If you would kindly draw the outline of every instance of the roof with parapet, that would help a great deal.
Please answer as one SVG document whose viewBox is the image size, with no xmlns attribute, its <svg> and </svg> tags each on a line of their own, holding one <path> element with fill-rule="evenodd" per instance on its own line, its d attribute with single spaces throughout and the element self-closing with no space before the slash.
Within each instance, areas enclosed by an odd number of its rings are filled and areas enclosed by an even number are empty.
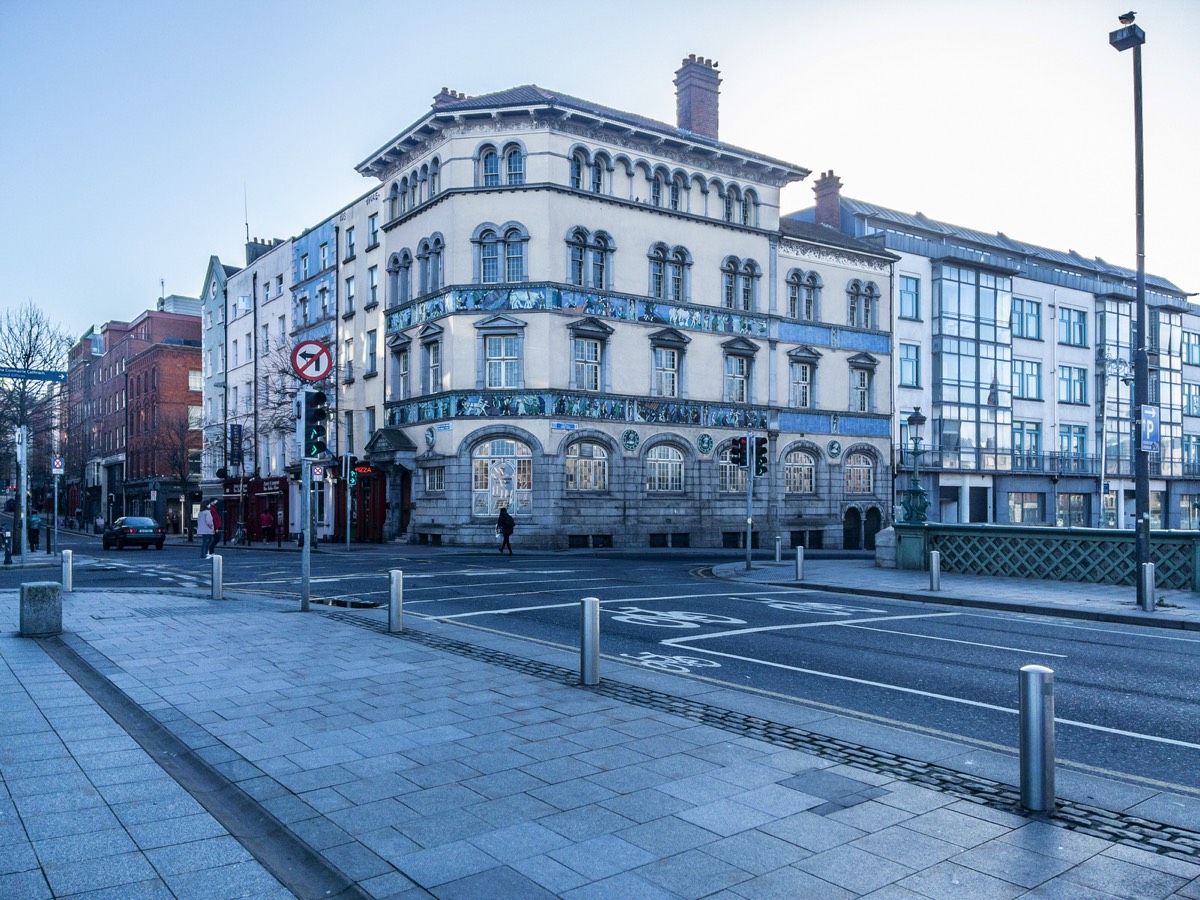
<svg viewBox="0 0 1200 900">
<path fill-rule="evenodd" d="M 880 257 L 891 260 L 899 260 L 898 256 L 875 243 L 852 237 L 827 226 L 794 219 L 780 218 L 780 232 L 782 236 L 812 242 Z"/>
<path fill-rule="evenodd" d="M 357 165 L 355 170 L 368 177 L 377 177 L 398 158 L 418 146 L 447 124 L 462 120 L 490 118 L 494 115 L 527 115 L 535 110 L 565 118 L 589 119 L 616 134 L 636 135 L 641 132 L 648 140 L 674 142 L 677 149 L 685 149 L 703 159 L 725 158 L 768 171 L 774 170 L 788 181 L 804 179 L 811 171 L 800 166 L 745 149 L 650 118 L 623 111 L 534 85 L 528 84 L 473 97 L 444 92 L 439 95 L 432 109 Z"/>
<path fill-rule="evenodd" d="M 841 196 L 840 203 L 844 213 L 896 226 L 899 231 L 912 233 L 914 237 L 937 241 L 946 240 L 985 248 L 990 252 L 1021 259 L 1031 259 L 1053 267 L 1063 267 L 1094 275 L 1125 279 L 1137 278 L 1134 270 L 1112 264 L 1098 257 L 1090 259 L 1073 250 L 1066 252 L 1012 239 L 1002 232 L 988 233 L 932 219 L 920 212 L 912 214 Z M 1149 286 L 1184 296 L 1186 292 L 1165 278 L 1147 273 L 1145 282 Z M 814 208 L 809 208 L 782 218 L 780 223 L 801 220 L 809 223 L 815 214 Z"/>
</svg>

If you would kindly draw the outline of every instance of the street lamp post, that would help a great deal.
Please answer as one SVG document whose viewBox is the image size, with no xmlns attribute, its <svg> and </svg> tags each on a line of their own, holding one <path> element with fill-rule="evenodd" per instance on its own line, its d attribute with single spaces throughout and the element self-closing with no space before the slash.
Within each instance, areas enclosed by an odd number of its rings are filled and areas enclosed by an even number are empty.
<svg viewBox="0 0 1200 900">
<path fill-rule="evenodd" d="M 1149 371 L 1145 289 L 1144 194 L 1141 49 L 1145 41 L 1145 32 L 1133 23 L 1135 15 L 1131 12 L 1118 17 L 1124 27 L 1109 34 L 1110 45 L 1119 51 L 1133 49 L 1136 237 L 1136 335 L 1133 354 L 1134 376 L 1132 447 L 1135 476 L 1135 579 L 1138 606 L 1142 609 L 1153 609 L 1153 599 L 1148 597 L 1143 573 L 1150 560 L 1149 462 L 1148 453 L 1143 444 L 1143 407 L 1148 404 Z"/>
<path fill-rule="evenodd" d="M 920 412 L 920 407 L 915 407 L 913 412 L 907 419 L 912 447 L 911 453 L 913 458 L 913 475 L 911 485 L 906 491 L 901 505 L 904 513 L 904 522 L 919 523 L 927 521 L 926 511 L 929 505 L 928 496 L 919 479 L 919 460 L 924 451 L 921 447 L 921 429 L 928 419 Z"/>
<path fill-rule="evenodd" d="M 1098 482 L 1098 490 L 1099 504 L 1097 514 L 1097 527 L 1104 527 L 1104 499 L 1107 493 L 1105 486 L 1107 475 L 1107 395 L 1110 376 L 1118 376 L 1120 383 L 1129 384 L 1132 380 L 1130 363 L 1124 358 L 1109 356 L 1107 349 L 1102 349 L 1097 356 L 1097 364 L 1102 367 L 1103 380 L 1101 387 L 1099 418 L 1100 466 Z"/>
</svg>

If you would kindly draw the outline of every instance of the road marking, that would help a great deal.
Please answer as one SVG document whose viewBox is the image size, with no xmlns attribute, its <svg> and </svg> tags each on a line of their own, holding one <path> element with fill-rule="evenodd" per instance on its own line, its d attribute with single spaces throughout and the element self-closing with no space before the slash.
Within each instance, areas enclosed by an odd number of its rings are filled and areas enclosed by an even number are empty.
<svg viewBox="0 0 1200 900">
<path fill-rule="evenodd" d="M 820 621 L 807 623 L 796 623 L 740 629 L 694 636 L 670 639 L 661 643 L 687 642 L 720 638 L 760 632 L 829 627 L 838 627 L 849 623 L 841 621 Z M 876 617 L 854 620 L 858 622 L 894 621 L 898 620 L 958 616 L 958 612 L 944 613 L 914 614 L 913 615 Z"/>
<path fill-rule="evenodd" d="M 505 615 L 514 613 L 562 608 L 578 608 L 579 601 L 491 610 L 484 610 L 436 616 L 435 618 L 448 620 L 490 615 Z M 717 595 L 710 593 L 653 597 L 600 599 L 600 604 L 608 604 L 703 598 L 712 598 Z M 447 599 L 473 599 L 456 597 Z"/>
<path fill-rule="evenodd" d="M 915 689 L 805 668 L 687 645 L 696 641 L 705 640 L 718 635 L 700 635 L 692 637 L 682 637 L 660 641 L 661 645 L 668 645 L 675 649 L 684 649 L 758 665 L 781 669 L 807 675 L 841 681 L 963 705 L 1014 715 L 1018 714 L 1019 710 L 982 702 Z M 1059 724 L 1104 733 L 1195 750 L 1200 750 L 1200 744 L 1140 733 L 1056 717 L 1054 721 Z M 813 624 L 835 626 L 843 623 L 813 623 Z"/>
<path fill-rule="evenodd" d="M 927 635 L 870 627 L 859 625 L 854 622 L 841 622 L 846 627 L 897 635 L 928 640 L 941 641 L 986 648 L 1002 650 L 1016 653 L 1052 657 L 1066 659 L 1068 655 L 1022 649 L 984 643 Z"/>
<path fill-rule="evenodd" d="M 1200 643 L 1200 638 L 1180 637 L 1162 633 L 1157 629 L 1150 629 L 1139 626 L 1129 626 L 1113 623 L 1108 627 L 1098 627 L 1093 625 L 1073 624 L 1056 618 L 1026 613 L 1014 613 L 1006 616 L 977 613 L 963 613 L 963 615 L 989 619 L 1003 618 L 1073 630 L 1089 631 L 1114 636 L 1189 643 L 1193 644 Z"/>
</svg>

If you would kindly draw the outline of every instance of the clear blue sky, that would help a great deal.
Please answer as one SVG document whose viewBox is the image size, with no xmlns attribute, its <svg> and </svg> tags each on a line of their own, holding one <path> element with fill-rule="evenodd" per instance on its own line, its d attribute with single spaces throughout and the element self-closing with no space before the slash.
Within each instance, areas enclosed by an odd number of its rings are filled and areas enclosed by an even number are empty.
<svg viewBox="0 0 1200 900">
<path fill-rule="evenodd" d="M 167 293 L 198 294 L 210 254 L 235 265 L 244 261 L 245 210 L 254 236 L 284 237 L 298 233 L 371 187 L 352 166 L 426 111 L 441 85 L 474 95 L 529 82 L 673 123 L 673 72 L 690 52 L 720 61 L 722 139 L 820 171 L 834 169 L 852 197 L 1133 267 L 1134 263 L 1132 54 L 1113 51 L 1106 39 L 1124 8 L 1105 0 L 812 0 L 600 4 L 451 2 L 441 5 L 365 1 L 350 5 L 309 2 L 0 2 L 0 122 L 0 242 L 9 257 L 1 304 L 33 301 L 73 333 L 153 307 L 163 278 Z M 1200 292 L 1200 260 L 1190 213 L 1200 208 L 1196 160 L 1200 139 L 1200 1 L 1132 0 L 1148 37 L 1144 50 L 1148 270 Z M 783 194 L 787 211 L 811 205 L 811 177 Z"/>
</svg>

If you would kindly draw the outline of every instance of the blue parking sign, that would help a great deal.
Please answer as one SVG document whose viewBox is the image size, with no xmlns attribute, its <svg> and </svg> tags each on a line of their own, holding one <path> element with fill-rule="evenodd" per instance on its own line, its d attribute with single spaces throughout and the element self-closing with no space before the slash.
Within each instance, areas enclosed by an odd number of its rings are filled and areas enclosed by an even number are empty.
<svg viewBox="0 0 1200 900">
<path fill-rule="evenodd" d="M 1159 452 L 1160 430 L 1159 408 L 1144 404 L 1141 408 L 1141 450 L 1145 452 Z"/>
</svg>

